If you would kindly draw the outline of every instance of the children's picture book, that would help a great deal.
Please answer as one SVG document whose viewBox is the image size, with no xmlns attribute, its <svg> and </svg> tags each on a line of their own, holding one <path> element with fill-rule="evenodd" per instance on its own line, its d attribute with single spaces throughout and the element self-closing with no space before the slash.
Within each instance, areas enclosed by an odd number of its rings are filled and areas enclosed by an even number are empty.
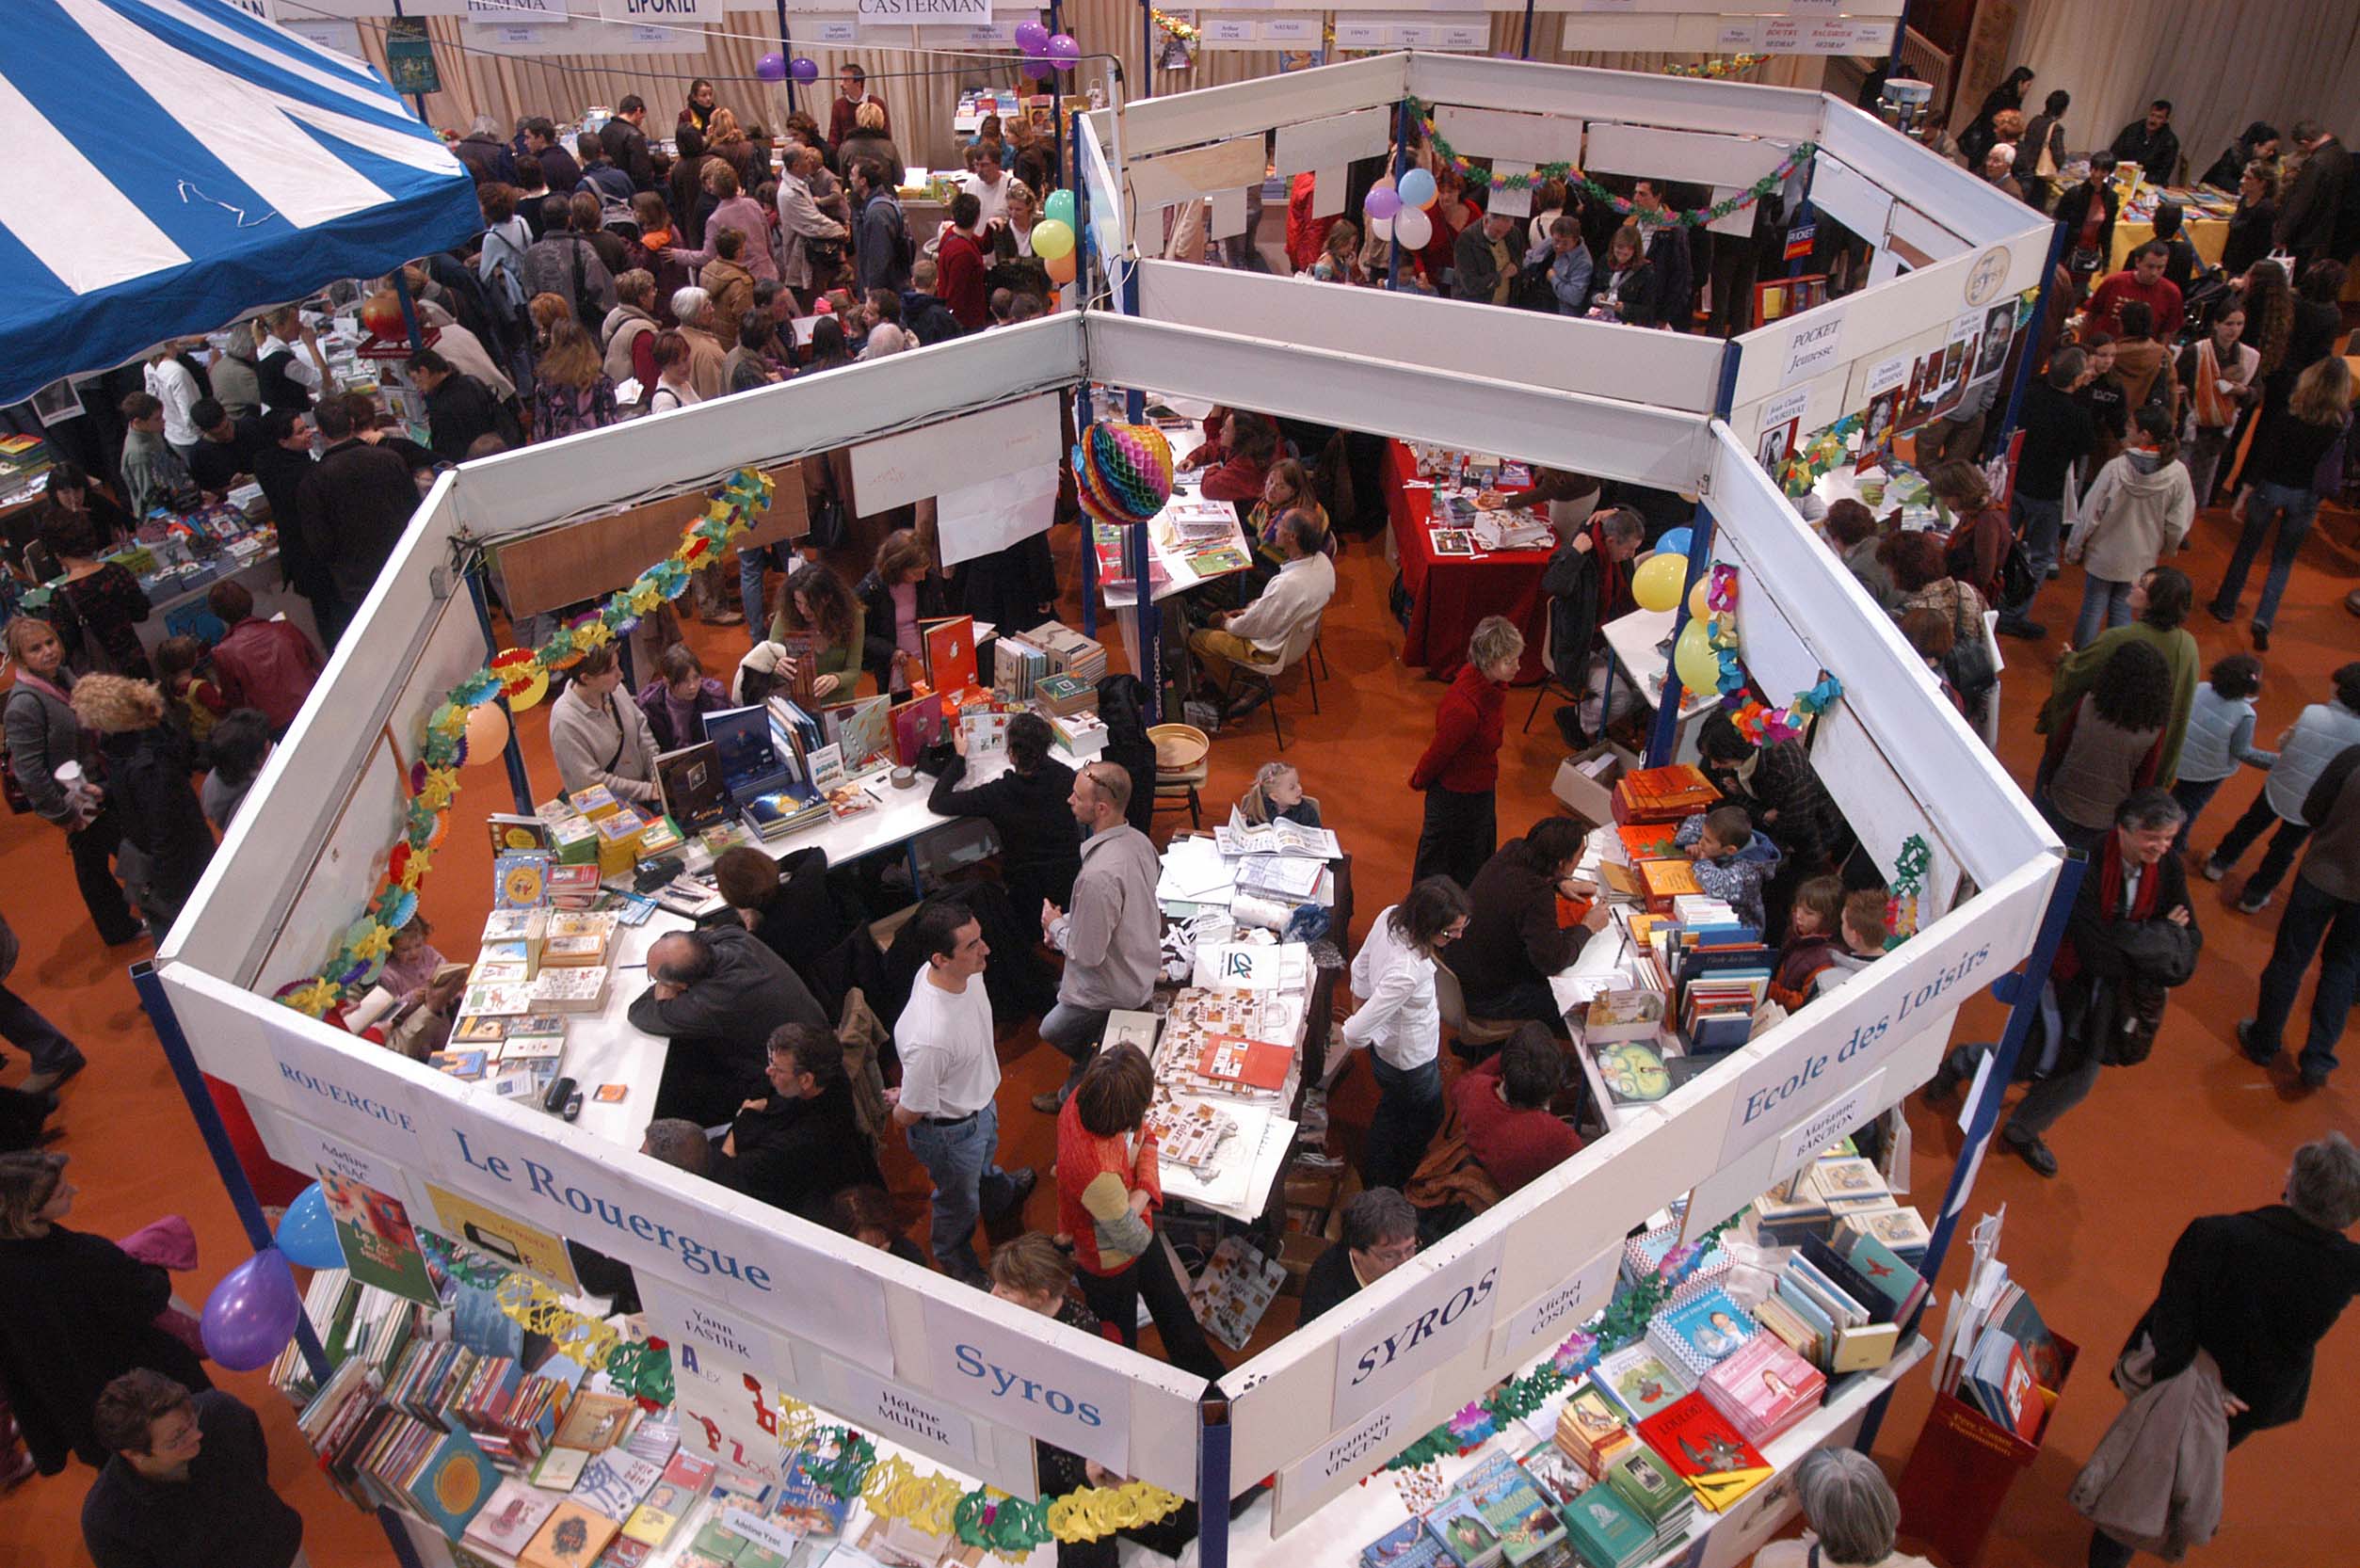
<svg viewBox="0 0 2360 1568">
<path fill-rule="evenodd" d="M 662 1466 L 612 1448 L 594 1456 L 585 1467 L 572 1491 L 574 1498 L 620 1522 L 643 1501 L 662 1477 Z"/>
<path fill-rule="evenodd" d="M 501 1475 L 463 1427 L 446 1432 L 406 1490 L 420 1515 L 441 1529 L 448 1539 L 458 1542 L 475 1514 L 487 1505 L 502 1482 Z"/>
<path fill-rule="evenodd" d="M 636 1402 L 623 1396 L 583 1392 L 570 1405 L 554 1440 L 558 1446 L 583 1449 L 594 1454 L 613 1447 L 622 1439 L 638 1409 Z"/>
<path fill-rule="evenodd" d="M 519 1559 L 520 1568 L 589 1568 L 619 1531 L 619 1522 L 601 1514 L 571 1497 L 560 1501 Z"/>
<path fill-rule="evenodd" d="M 1422 1518 L 1413 1518 L 1361 1548 L 1360 1560 L 1363 1568 L 1432 1568 L 1443 1560 L 1440 1546 L 1426 1531 Z"/>
<path fill-rule="evenodd" d="M 947 741 L 949 732 L 942 700 L 931 694 L 911 698 L 891 707 L 889 715 L 896 764 L 914 767 L 928 746 Z"/>
<path fill-rule="evenodd" d="M 505 910 L 528 909 L 544 905 L 547 898 L 546 878 L 554 860 L 548 853 L 536 851 L 513 851 L 499 854 L 494 859 L 494 887 L 495 907 Z"/>
<path fill-rule="evenodd" d="M 1651 1322 L 1647 1340 L 1697 1374 L 1739 1349 L 1758 1329 L 1752 1319 L 1727 1293 L 1716 1286 L 1681 1304 L 1660 1311 Z"/>
<path fill-rule="evenodd" d="M 928 680 L 935 692 L 950 698 L 978 684 L 974 624 L 969 616 L 929 622 L 922 630 Z"/>
<path fill-rule="evenodd" d="M 1641 1437 L 1683 1480 L 1728 1471 L 1767 1466 L 1762 1455 L 1700 1394 L 1691 1393 L 1640 1423 Z"/>
<path fill-rule="evenodd" d="M 710 740 L 660 754 L 654 761 L 666 810 L 685 832 L 700 832 L 724 819 L 730 809 L 730 798 L 723 782 L 717 748 Z"/>
<path fill-rule="evenodd" d="M 1601 1357 L 1591 1380 L 1608 1391 L 1634 1421 L 1643 1420 L 1677 1401 L 1687 1392 L 1687 1381 L 1643 1343 L 1627 1346 Z"/>
<path fill-rule="evenodd" d="M 1671 1076 L 1662 1057 L 1650 1046 L 1632 1040 L 1599 1048 L 1593 1054 L 1602 1080 L 1616 1103 L 1646 1103 L 1663 1098 L 1673 1087 Z"/>
<path fill-rule="evenodd" d="M 483 1507 L 475 1512 L 462 1534 L 462 1544 L 511 1559 L 520 1555 L 561 1499 L 563 1495 L 513 1478 L 502 1480 Z"/>
<path fill-rule="evenodd" d="M 1501 1544 L 1496 1531 L 1486 1523 L 1470 1499 L 1461 1494 L 1449 1498 L 1426 1515 L 1425 1526 L 1441 1549 L 1445 1558 L 1458 1568 L 1490 1568 L 1501 1561 Z"/>
<path fill-rule="evenodd" d="M 534 852 L 554 854 L 555 848 L 549 822 L 537 816 L 492 813 L 487 819 L 490 839 L 494 856 L 512 852 Z"/>
<path fill-rule="evenodd" d="M 1284 1267 L 1240 1234 L 1224 1238 L 1190 1287 L 1191 1308 L 1205 1329 L 1232 1350 L 1243 1352 L 1285 1278 Z"/>
<path fill-rule="evenodd" d="M 821 716 L 829 741 L 837 745 L 844 770 L 851 776 L 893 764 L 894 744 L 891 714 L 892 707 L 891 696 L 880 696 L 855 699 L 825 709 Z"/>
<path fill-rule="evenodd" d="M 1468 530 L 1453 528 L 1433 528 L 1428 530 L 1434 554 L 1437 557 L 1471 557 L 1476 553 L 1472 534 Z"/>
<path fill-rule="evenodd" d="M 358 1284 L 376 1287 L 432 1308 L 438 1304 L 438 1294 L 406 1207 L 398 1200 L 348 1176 L 323 1169 L 320 1176 L 323 1190 L 349 1271 Z"/>
</svg>

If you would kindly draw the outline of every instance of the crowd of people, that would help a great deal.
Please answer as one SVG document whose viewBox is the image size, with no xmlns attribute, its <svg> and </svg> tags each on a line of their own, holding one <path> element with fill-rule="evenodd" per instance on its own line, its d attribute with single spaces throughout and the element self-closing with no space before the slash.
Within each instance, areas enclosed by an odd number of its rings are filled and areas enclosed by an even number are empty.
<svg viewBox="0 0 2360 1568">
<path fill-rule="evenodd" d="M 634 95 L 595 134 L 569 139 L 546 118 L 456 138 L 485 216 L 475 243 L 405 267 L 399 280 L 436 339 L 403 366 L 427 412 L 423 446 L 335 379 L 300 312 L 269 312 L 207 366 L 166 344 L 125 399 L 117 503 L 84 472 L 57 470 L 39 536 L 52 608 L 8 621 L 7 754 L 30 808 L 61 831 L 92 924 L 110 946 L 162 937 L 324 664 L 324 649 L 225 580 L 207 596 L 222 635 L 141 644 L 146 596 L 104 550 L 147 514 L 259 483 L 279 520 L 286 573 L 333 649 L 437 468 L 1036 316 L 1057 280 L 1029 242 L 1058 171 L 1027 124 L 985 125 L 939 233 L 910 232 L 889 107 L 846 66 L 827 129 L 796 114 L 775 141 L 695 83 L 663 150 Z M 2275 948 L 2237 1040 L 2257 1064 L 2279 1057 L 2304 972 L 2320 964 L 2298 1081 L 2327 1083 L 2360 968 L 2360 664 L 2347 664 L 2271 750 L 2256 744 L 2257 659 L 2201 660 L 2186 627 L 2197 588 L 2171 559 L 2224 486 L 2243 531 L 2207 610 L 2232 621 L 2256 556 L 2272 552 L 2249 634 L 2264 652 L 2305 530 L 2341 483 L 2353 402 L 2336 306 L 2360 232 L 2348 155 L 2320 124 L 2256 125 L 2214 168 L 2240 184 L 2238 264 L 2208 268 L 2165 212 L 2127 267 L 2110 272 L 2113 159 L 2176 168 L 2169 104 L 2159 103 L 2063 190 L 2066 94 L 2026 119 L 2020 71 L 1959 135 L 1958 152 L 2065 230 L 2055 341 L 2037 345 L 2012 501 L 1997 501 L 1980 458 L 1999 440 L 1996 404 L 1960 409 L 1918 435 L 1946 528 L 1911 533 L 1847 500 L 1824 517 L 1828 543 L 1988 743 L 1999 738 L 1999 675 L 1983 628 L 2038 639 L 2033 597 L 2067 567 L 2084 572 L 2071 648 L 2032 726 L 2047 738 L 2032 799 L 2088 866 L 2004 1145 L 2053 1176 L 2046 1133 L 2114 1066 L 2142 1059 L 2198 956 L 2187 869 L 2218 882 L 2270 836 L 2234 906 L 2256 915 L 2288 886 Z M 1143 1310 L 1167 1360 L 1210 1379 L 1223 1373 L 1164 1242 L 1148 1058 L 1106 1037 L 1113 1014 L 1148 1008 L 1165 963 L 1151 815 L 1158 770 L 1132 676 L 1101 682 L 1104 754 L 1068 766 L 1039 717 L 1010 722 L 1005 773 L 972 780 L 963 738 L 926 759 L 935 810 L 991 824 L 994 863 L 918 901 L 881 947 L 859 883 L 818 851 L 732 847 L 714 865 L 721 914 L 654 942 L 629 1022 L 669 1046 L 642 1149 L 667 1163 L 1026 1307 L 1136 1346 Z M 1524 633 L 1496 616 L 1477 624 L 1407 779 L 1424 813 L 1408 884 L 1348 946 L 1350 1002 L 1305 1114 L 1311 1144 L 1364 1049 L 1375 1095 L 1334 1239 L 1304 1275 L 1298 1320 L 1308 1323 L 1583 1148 L 1584 1096 L 1550 984 L 1607 925 L 1575 818 L 1549 814 L 1501 842 L 1497 810 L 1507 689 L 1525 667 Z M 258 1430 L 172 1331 L 163 1266 L 62 1225 L 74 1192 L 56 1154 L 0 1153 L 0 1273 L 28 1308 L 0 1317 L 0 1379 L 34 1469 L 103 1466 L 84 1519 L 94 1557 L 133 1562 L 166 1518 L 206 1531 L 235 1516 L 278 1565 L 297 1554 L 301 1522 L 267 1493 Z M 551 704 L 548 744 L 563 787 L 659 800 L 656 758 L 697 735 L 702 715 L 806 678 L 821 697 L 909 691 L 923 621 L 948 612 L 1032 625 L 1066 587 L 1039 538 L 945 574 L 910 508 L 862 519 L 835 453 L 805 462 L 815 537 L 739 554 L 739 593 L 698 572 L 698 613 L 746 631 L 750 651 L 711 667 L 675 626 L 635 691 L 615 648 L 583 656 Z M 1322 282 L 1392 285 L 1669 330 L 1738 331 L 1754 275 L 1784 240 L 1774 207 L 1737 239 L 1671 220 L 1686 193 L 1642 178 L 1624 211 L 1556 183 L 1536 193 L 1529 221 L 1500 215 L 1411 125 L 1409 153 L 1437 183 L 1430 242 L 1410 251 L 1315 210 L 1314 176 L 1295 179 L 1288 259 Z M 1891 935 L 1884 877 L 1795 738 L 1758 743 L 1717 712 L 1698 731 L 1699 764 L 1722 798 L 1677 830 L 1698 881 L 1776 950 L 1774 1000 L 1803 1010 L 1877 962 Z M 1337 591 L 1345 434 L 1223 407 L 1179 465 L 1240 513 L 1253 567 L 1189 602 L 1181 680 L 1217 692 L 1209 728 L 1243 719 L 1310 649 Z M 2299 1415 L 2310 1350 L 2351 1295 L 2360 1183 L 2349 1144 L 2303 1150 L 2281 1208 L 2198 1223 L 2144 1323 L 2162 1368 L 2206 1348 L 2257 1427 Z M 1547 469 L 1516 503 L 1546 506 L 1557 538 L 1543 583 L 1563 740 L 1586 747 L 1638 706 L 1605 657 L 1603 627 L 1633 608 L 1632 573 L 1671 522 L 1655 493 Z M 2 984 L 0 1027 L 36 1069 L 0 1103 L 0 1144 L 35 1152 L 82 1051 Z M 1835 1563 L 1891 1560 L 1890 1496 L 1833 1455 L 1804 1478 L 1805 1507 Z M 1057 1150 L 1051 1173 L 1002 1166 L 1002 1043 L 1030 1033 L 1064 1057 L 1062 1081 L 1029 1098 Z M 425 1007 L 381 1043 L 421 1058 L 441 1045 L 458 998 L 421 920 L 397 938 L 387 983 Z M 2275 1260 L 2304 1281 L 2302 1312 L 2265 1321 L 2194 1255 Z M 1274 760 L 1238 804 L 1245 821 L 1322 822 L 1301 772 Z M 925 1245 L 905 1234 L 885 1175 L 897 1140 L 928 1180 Z M 2245 766 L 2265 772 L 2252 802 L 2218 840 L 2190 839 L 2214 794 Z M 583 1278 L 634 1300 L 629 1271 L 588 1255 Z M 1962 1050 L 1927 1088 L 1940 1101 L 1975 1071 Z M 1045 1448 L 1068 1487 L 1105 1472 Z M 71 1310 L 84 1287 L 112 1314 L 95 1330 Z M 1054 1223 L 1028 1231 L 1041 1185 L 1054 1188 Z"/>
</svg>

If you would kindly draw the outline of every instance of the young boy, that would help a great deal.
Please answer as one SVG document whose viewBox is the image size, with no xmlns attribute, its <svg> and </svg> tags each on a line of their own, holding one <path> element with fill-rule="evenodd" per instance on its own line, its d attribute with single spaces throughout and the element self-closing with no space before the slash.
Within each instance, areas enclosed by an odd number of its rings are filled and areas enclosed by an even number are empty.
<svg viewBox="0 0 2360 1568">
<path fill-rule="evenodd" d="M 1771 986 L 1771 996 L 1792 1012 L 1812 999 L 1819 975 L 1836 964 L 1845 891 L 1838 876 L 1825 875 L 1806 881 L 1797 889 L 1790 912 L 1789 931 Z"/>
<path fill-rule="evenodd" d="M 1689 850 L 1698 886 L 1708 894 L 1732 905 L 1741 922 L 1759 930 L 1765 921 L 1761 887 L 1776 871 L 1781 853 L 1766 835 L 1756 833 L 1746 811 L 1741 807 L 1726 805 L 1686 818 L 1676 834 L 1675 843 Z"/>
<path fill-rule="evenodd" d="M 2256 698 L 2261 681 L 2261 663 L 2252 654 L 2234 654 L 2219 660 L 2195 693 L 2173 795 L 2186 813 L 2172 853 L 2184 854 L 2194 820 L 2241 763 L 2267 770 L 2276 762 L 2276 753 L 2253 746 Z"/>
<path fill-rule="evenodd" d="M 1880 957 L 1890 932 L 1886 922 L 1887 898 L 1882 888 L 1855 889 L 1844 896 L 1838 921 L 1841 945 L 1830 951 L 1830 964 L 1813 978 L 1812 996 L 1825 996 Z"/>
</svg>

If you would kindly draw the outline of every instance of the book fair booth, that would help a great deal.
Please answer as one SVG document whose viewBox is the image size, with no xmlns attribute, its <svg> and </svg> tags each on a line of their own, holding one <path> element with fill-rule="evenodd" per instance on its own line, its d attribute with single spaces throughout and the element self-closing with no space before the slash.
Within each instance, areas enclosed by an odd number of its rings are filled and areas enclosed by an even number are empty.
<svg viewBox="0 0 2360 1568">
<path fill-rule="evenodd" d="M 1856 1440 L 1892 1384 L 1956 1336 L 1915 1322 L 1923 1286 L 1826 1324 L 1804 1356 L 1728 1293 L 1805 1298 L 1864 1246 L 1931 1281 L 1995 1115 L 2005 1065 L 1980 1081 L 1967 1159 L 1930 1224 L 1902 1220 L 1873 1163 L 1823 1156 L 1933 1075 L 1963 1002 L 2026 965 L 2016 997 L 2039 990 L 2078 868 L 1791 500 L 1842 463 L 1864 472 L 1863 417 L 1896 359 L 1951 360 L 1953 318 L 1978 323 L 1959 376 L 1999 374 L 1982 334 L 2024 329 L 2049 242 L 1970 179 L 1832 99 L 1785 90 L 1411 53 L 1131 105 L 1081 138 L 1084 226 L 1114 301 L 465 465 L 436 484 L 140 988 L 260 1251 L 209 1304 L 249 1366 L 272 1365 L 355 1501 L 378 1508 L 405 1561 L 1032 1561 L 1200 1500 L 1198 1561 L 1339 1561 L 1424 1528 L 1447 1562 L 1528 1562 L 1568 1544 L 1589 1564 L 1740 1560 L 1793 1516 L 1786 1471 L 1809 1448 Z M 1081 483 L 1138 540 L 1172 486 L 1109 456 L 1148 399 L 1232 403 L 1398 440 L 1694 493 L 1698 511 L 1655 638 L 1678 637 L 1652 700 L 1678 713 L 1685 685 L 1732 693 L 1757 734 L 1796 733 L 1896 896 L 1897 936 L 1886 956 L 1793 1016 L 1770 1013 L 1646 1096 L 1601 1095 L 1608 1128 L 1569 1160 L 1212 1384 L 686 1175 L 638 1151 L 665 1048 L 623 1018 L 650 938 L 682 922 L 634 864 L 683 847 L 651 821 L 601 862 L 592 980 L 529 994 L 516 1013 L 560 1012 L 555 1074 L 626 1094 L 551 1114 L 531 1070 L 462 1080 L 326 1022 L 364 992 L 443 839 L 513 808 L 531 843 L 611 809 L 499 797 L 488 760 L 552 669 L 620 636 L 730 543 L 796 534 L 793 460 L 849 445 L 865 482 L 937 502 L 946 556 L 1048 527 L 1058 392 L 1082 393 Z M 1800 181 L 1878 252 L 1886 281 L 1723 344 L 1582 320 L 1137 261 L 1124 241 L 1156 207 L 1260 179 L 1266 132 L 1285 169 L 1385 154 L 1396 115 L 1423 112 L 1463 157 L 1741 181 L 1740 190 Z M 1159 896 L 1199 937 L 1164 1032 L 1247 1016 L 1291 1060 L 1212 1213 L 1261 1214 L 1321 1040 L 1301 943 L 1257 941 L 1243 872 L 1176 838 Z M 574 541 L 573 597 L 600 600 L 535 649 L 496 648 L 479 594 L 483 551 Z M 1651 1355 L 1729 1458 L 1674 1471 L 1648 1460 L 1603 1390 Z M 320 1178 L 272 1245 L 199 1074 L 234 1089 L 274 1160 Z M 811 820 L 832 862 L 905 848 L 943 821 L 876 776 L 843 783 L 871 806 Z M 1630 910 L 1556 985 L 1570 1012 L 1646 968 L 1660 939 Z M 594 1315 L 567 1242 L 630 1265 L 648 1337 Z M 558 974 L 555 927 L 503 908 L 486 933 Z M 1105 1484 L 1044 1496 L 1036 1443 L 1102 1466 Z M 298 1296 L 288 1260 L 367 1280 L 369 1292 Z M 1613 779 L 1577 759 L 1559 793 L 1595 808 Z M 1611 810 L 1591 809 L 1594 860 L 1624 857 Z M 502 904 L 538 904 L 548 859 L 498 888 Z M 810 785 L 822 763 L 797 741 L 777 762 Z M 548 1335 L 558 1353 L 527 1372 L 522 1331 Z M 1737 1355 L 1767 1400 L 1710 1375 Z M 1042 628 L 1059 675 L 1089 657 Z M 652 533 L 645 503 L 685 497 Z"/>
</svg>

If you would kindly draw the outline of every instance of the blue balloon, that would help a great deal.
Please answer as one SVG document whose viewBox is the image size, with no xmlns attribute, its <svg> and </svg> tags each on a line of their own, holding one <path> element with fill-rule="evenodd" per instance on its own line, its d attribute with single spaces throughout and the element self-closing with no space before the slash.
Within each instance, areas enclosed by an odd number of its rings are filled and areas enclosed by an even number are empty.
<svg viewBox="0 0 2360 1568">
<path fill-rule="evenodd" d="M 305 1189 L 282 1215 L 275 1238 L 278 1248 L 294 1264 L 313 1269 L 345 1267 L 345 1260 L 321 1183 L 315 1182 Z"/>
<path fill-rule="evenodd" d="M 1433 174 L 1422 168 L 1413 168 L 1405 172 L 1398 182 L 1399 198 L 1405 206 L 1423 208 L 1432 203 L 1437 195 L 1437 186 Z"/>
<path fill-rule="evenodd" d="M 1655 548 L 1658 552 L 1685 556 L 1689 553 L 1693 543 L 1693 530 L 1688 527 L 1680 527 L 1666 532 L 1658 541 Z"/>
</svg>

